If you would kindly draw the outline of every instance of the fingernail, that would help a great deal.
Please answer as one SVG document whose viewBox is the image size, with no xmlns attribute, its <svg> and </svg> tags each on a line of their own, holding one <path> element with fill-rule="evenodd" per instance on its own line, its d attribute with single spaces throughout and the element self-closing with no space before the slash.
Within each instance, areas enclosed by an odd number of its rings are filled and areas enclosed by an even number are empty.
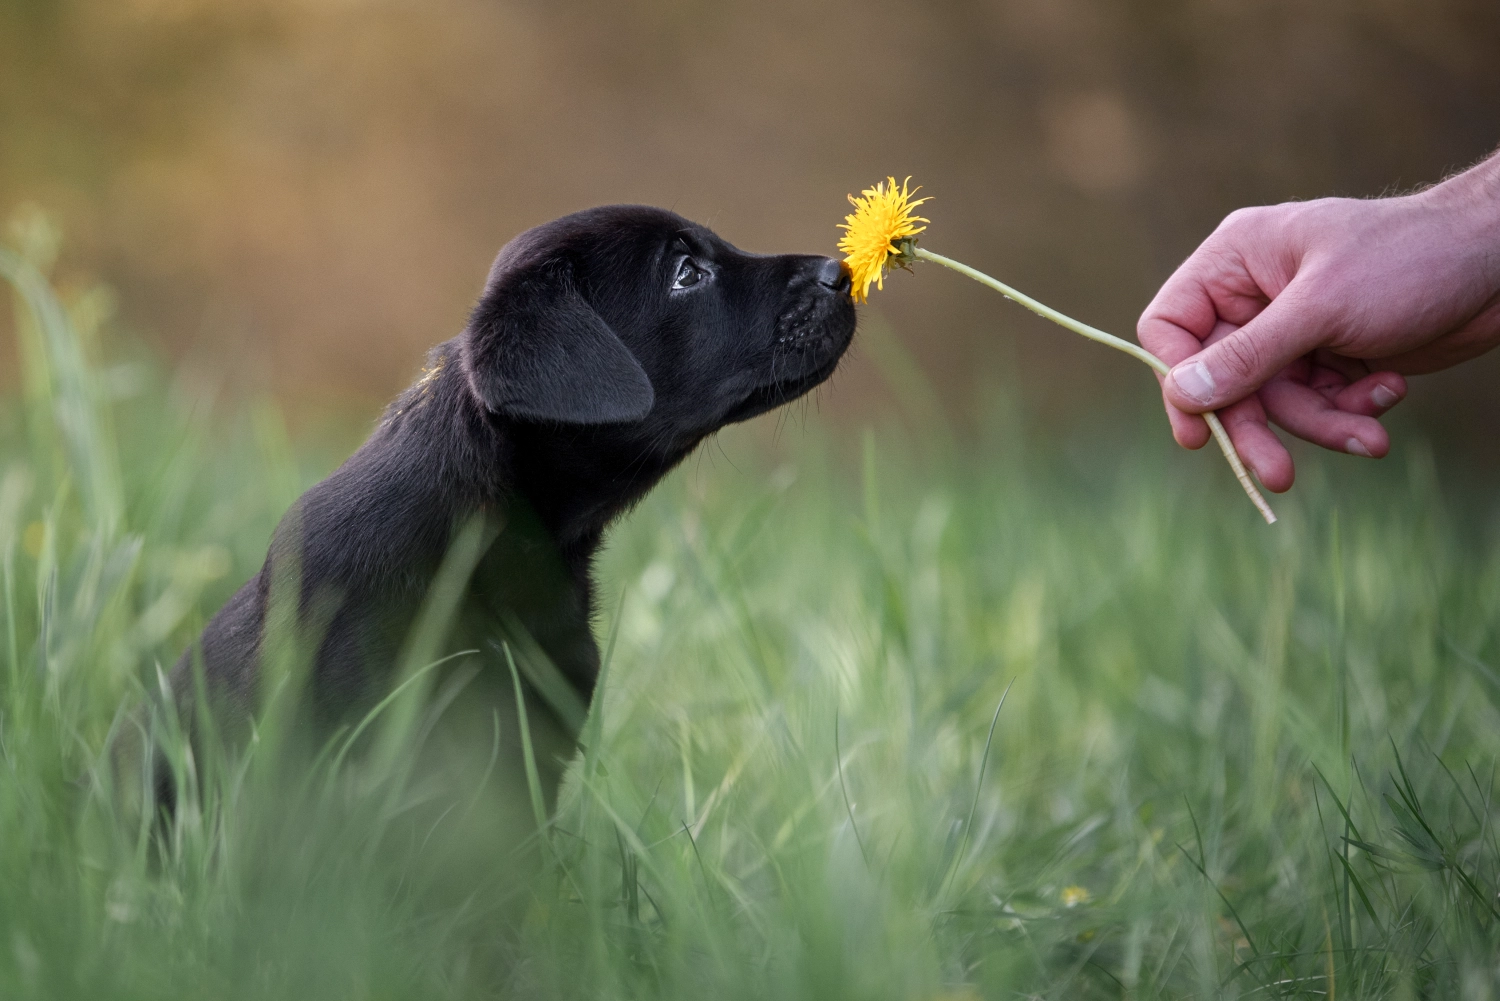
<svg viewBox="0 0 1500 1001">
<path fill-rule="evenodd" d="M 1387 408 L 1392 406 L 1400 400 L 1400 396 L 1394 391 L 1383 385 L 1378 385 L 1371 391 L 1371 399 L 1378 407 Z"/>
<path fill-rule="evenodd" d="M 1171 372 L 1171 378 L 1181 393 L 1198 404 L 1207 405 L 1212 401 L 1215 390 L 1215 383 L 1211 374 L 1201 361 L 1193 361 L 1179 366 Z"/>
<path fill-rule="evenodd" d="M 1346 451 L 1351 454 L 1363 457 L 1371 457 L 1372 453 L 1368 449 L 1359 439 L 1351 437 L 1346 442 Z"/>
</svg>

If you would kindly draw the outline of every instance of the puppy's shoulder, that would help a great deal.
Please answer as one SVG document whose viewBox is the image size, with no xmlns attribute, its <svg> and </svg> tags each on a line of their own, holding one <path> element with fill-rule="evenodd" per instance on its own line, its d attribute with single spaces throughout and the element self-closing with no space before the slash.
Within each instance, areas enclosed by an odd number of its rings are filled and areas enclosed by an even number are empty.
<svg viewBox="0 0 1500 1001">
<path fill-rule="evenodd" d="M 376 430 L 400 423 L 410 424 L 415 421 L 413 416 L 436 406 L 440 409 L 451 408 L 460 402 L 453 391 L 462 387 L 453 385 L 454 375 L 461 375 L 459 339 L 455 338 L 437 345 L 428 351 L 422 368 L 414 382 L 387 406 Z"/>
</svg>

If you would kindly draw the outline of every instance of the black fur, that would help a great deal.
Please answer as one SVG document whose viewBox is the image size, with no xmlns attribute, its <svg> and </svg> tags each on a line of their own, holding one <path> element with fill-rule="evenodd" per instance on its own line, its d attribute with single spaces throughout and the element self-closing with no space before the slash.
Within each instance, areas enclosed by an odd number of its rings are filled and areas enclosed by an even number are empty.
<svg viewBox="0 0 1500 1001">
<path fill-rule="evenodd" d="M 663 210 L 615 205 L 581 212 L 522 233 L 501 250 L 466 330 L 430 352 L 422 377 L 392 404 L 367 442 L 334 473 L 303 495 L 276 530 L 265 565 L 207 625 L 199 645 L 207 687 L 224 713 L 248 719 L 258 694 L 261 641 L 272 583 L 288 567 L 300 576 L 300 614 L 306 619 L 325 611 L 310 685 L 312 714 L 325 725 L 348 720 L 388 689 L 393 663 L 458 526 L 479 514 L 498 532 L 472 576 L 449 649 L 479 648 L 479 675 L 511 684 L 498 641 L 535 642 L 586 706 L 599 671 L 599 653 L 589 627 L 593 604 L 591 562 L 606 528 L 712 432 L 796 398 L 829 377 L 852 337 L 856 317 L 840 265 L 823 257 L 746 255 L 704 228 Z M 174 670 L 174 690 L 192 691 L 192 649 Z"/>
</svg>

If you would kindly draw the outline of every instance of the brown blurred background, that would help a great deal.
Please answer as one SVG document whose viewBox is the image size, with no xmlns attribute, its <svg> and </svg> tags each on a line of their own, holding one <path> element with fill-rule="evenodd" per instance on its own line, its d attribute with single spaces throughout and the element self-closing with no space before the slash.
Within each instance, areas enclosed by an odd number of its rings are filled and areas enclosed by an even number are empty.
<svg viewBox="0 0 1500 1001">
<path fill-rule="evenodd" d="M 0 215 L 28 201 L 43 206 L 68 233 L 63 278 L 107 281 L 118 293 L 123 327 L 251 389 L 269 386 L 294 405 L 376 407 L 415 373 L 425 347 L 458 331 L 496 249 L 519 230 L 576 208 L 618 200 L 657 203 L 709 224 L 746 250 L 832 252 L 847 193 L 888 174 L 911 174 L 934 196 L 927 246 L 980 266 L 1076 316 L 1125 335 L 1159 283 L 1225 213 L 1241 205 L 1332 194 L 1373 195 L 1436 180 L 1500 144 L 1500 4 L 1493 0 L 968 0 L 824 4 L 786 0 L 590 0 L 0 0 Z M 934 269 L 917 279 L 899 275 L 874 300 L 865 321 L 899 337 L 961 421 L 1008 372 L 1034 414 L 1066 422 L 1065 408 L 1086 397 L 1112 409 L 1152 395 L 1148 377 L 1131 362 L 1041 323 L 973 284 Z M 1500 358 L 1459 373 L 1419 381 L 1404 419 L 1479 465 L 1500 463 L 1490 442 L 1500 409 Z M 861 351 L 818 405 L 836 420 L 861 420 L 891 403 L 871 351 Z M 13 371 L 6 329 L 0 364 Z"/>
</svg>

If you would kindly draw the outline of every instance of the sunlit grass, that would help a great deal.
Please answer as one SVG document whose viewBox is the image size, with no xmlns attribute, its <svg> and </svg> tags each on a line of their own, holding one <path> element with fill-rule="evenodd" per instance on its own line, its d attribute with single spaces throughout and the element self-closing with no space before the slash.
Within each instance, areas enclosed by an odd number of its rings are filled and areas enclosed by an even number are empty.
<svg viewBox="0 0 1500 1001">
<path fill-rule="evenodd" d="M 519 849 L 507 832 L 535 828 L 524 793 L 502 819 L 471 794 L 492 746 L 472 748 L 473 773 L 436 785 L 404 767 L 430 713 L 415 706 L 377 755 L 326 756 L 293 775 L 267 761 L 268 726 L 246 755 L 191 754 L 174 744 L 175 767 L 198 778 L 172 826 L 155 833 L 105 759 L 109 733 L 141 725 L 135 706 L 234 586 L 257 568 L 276 517 L 337 455 L 290 443 L 273 407 L 208 406 L 145 356 L 99 362 L 88 298 L 63 311 L 30 265 L 10 254 L 0 268 L 22 287 L 23 392 L 0 405 L 0 989 L 8 998 L 629 997 L 857 998 L 1495 996 L 1499 851 L 1492 787 L 1500 745 L 1500 547 L 1494 534 L 1453 525 L 1421 453 L 1383 474 L 1306 475 L 1270 530 L 1243 510 L 1203 456 L 1166 459 L 1160 434 L 1081 466 L 1035 447 L 1003 417 L 972 442 L 882 428 L 851 448 L 813 427 L 788 429 L 769 453 L 741 433 L 672 477 L 615 532 L 602 568 L 600 642 L 616 635 L 603 697 L 555 818 Z"/>
</svg>

